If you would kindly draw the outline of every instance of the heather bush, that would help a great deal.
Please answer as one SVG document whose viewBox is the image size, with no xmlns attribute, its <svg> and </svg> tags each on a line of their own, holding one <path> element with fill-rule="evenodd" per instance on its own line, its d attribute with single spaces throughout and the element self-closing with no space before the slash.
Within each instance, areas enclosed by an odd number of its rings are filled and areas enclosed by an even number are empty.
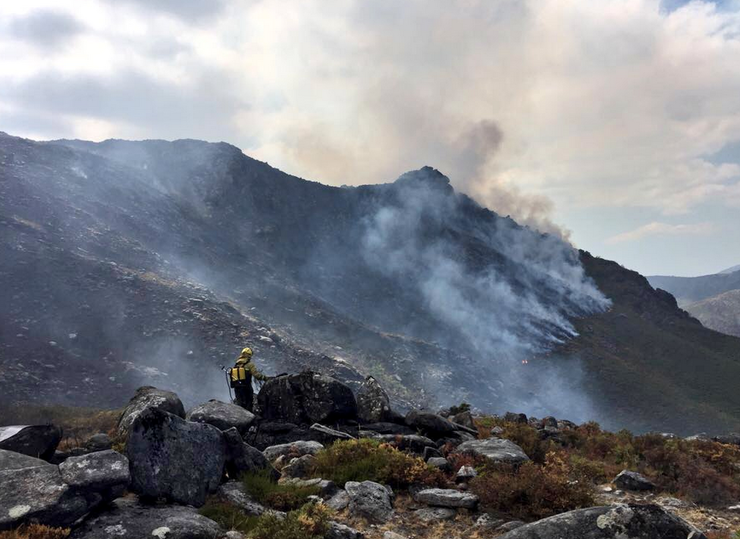
<svg viewBox="0 0 740 539">
<path fill-rule="evenodd" d="M 328 507 L 322 504 L 307 504 L 299 510 L 290 512 L 283 518 L 270 514 L 266 514 L 260 517 L 255 527 L 248 536 L 253 539 L 323 539 L 327 534 L 332 513 Z"/>
<path fill-rule="evenodd" d="M 280 511 L 288 511 L 298 509 L 306 503 L 309 496 L 319 494 L 320 490 L 317 486 L 299 486 L 288 483 L 276 483 L 272 478 L 268 470 L 262 470 L 257 472 L 245 473 L 240 478 L 247 492 L 259 503 Z"/>
<path fill-rule="evenodd" d="M 8 531 L 0 531 L 0 539 L 64 539 L 68 537 L 70 533 L 70 529 L 54 528 L 43 525 L 35 524 L 21 526 L 17 529 Z"/>
<path fill-rule="evenodd" d="M 238 531 L 246 535 L 256 527 L 259 517 L 249 516 L 232 504 L 214 499 L 209 499 L 204 506 L 200 508 L 199 513 L 204 516 L 216 522 L 223 529 L 229 531 L 233 530 Z"/>
</svg>

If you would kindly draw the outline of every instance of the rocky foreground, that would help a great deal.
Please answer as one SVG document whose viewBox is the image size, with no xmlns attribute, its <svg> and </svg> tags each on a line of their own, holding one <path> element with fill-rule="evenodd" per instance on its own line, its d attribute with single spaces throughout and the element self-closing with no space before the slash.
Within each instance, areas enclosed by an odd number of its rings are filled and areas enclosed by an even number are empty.
<svg viewBox="0 0 740 539">
<path fill-rule="evenodd" d="M 63 432 L 50 425 L 0 427 L 0 530 L 12 530 L 35 524 L 67 529 L 73 539 L 134 538 L 213 539 L 245 537 L 306 538 L 501 537 L 508 539 L 608 539 L 637 538 L 698 539 L 707 537 L 665 503 L 652 503 L 656 485 L 637 472 L 625 470 L 614 479 L 612 486 L 599 488 L 577 480 L 562 482 L 566 491 L 551 491 L 547 496 L 567 499 L 559 508 L 581 507 L 527 523 L 492 507 L 499 492 L 511 488 L 510 484 L 480 481 L 499 468 L 520 479 L 535 470 L 525 449 L 503 436 L 508 432 L 496 425 L 484 433 L 465 407 L 440 414 L 415 409 L 403 416 L 391 409 L 388 396 L 372 377 L 367 379 L 356 393 L 339 381 L 311 372 L 272 378 L 259 392 L 255 414 L 231 404 L 212 400 L 187 412 L 175 393 L 150 387 L 140 388 L 119 418 L 115 433 L 94 435 L 81 446 L 65 452 L 57 450 Z M 506 425 L 520 426 L 553 446 L 566 444 L 578 426 L 561 419 L 530 420 L 522 414 L 507 414 Z M 547 473 L 559 470 L 548 453 Z M 607 500 L 607 505 L 585 506 L 596 500 Z M 674 507 L 682 507 L 682 501 L 672 498 Z"/>
</svg>

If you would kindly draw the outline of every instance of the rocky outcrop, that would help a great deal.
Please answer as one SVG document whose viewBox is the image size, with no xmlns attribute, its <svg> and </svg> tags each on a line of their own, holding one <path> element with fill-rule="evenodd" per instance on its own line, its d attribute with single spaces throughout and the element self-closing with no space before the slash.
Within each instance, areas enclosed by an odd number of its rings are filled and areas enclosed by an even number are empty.
<svg viewBox="0 0 740 539">
<path fill-rule="evenodd" d="M 58 467 L 63 480 L 69 485 L 81 489 L 121 491 L 129 485 L 130 481 L 129 460 L 123 455 L 111 450 L 92 453 L 84 456 L 68 458 Z"/>
<path fill-rule="evenodd" d="M 315 423 L 325 424 L 357 419 L 357 402 L 351 389 L 346 385 L 332 378 L 314 372 L 304 372 L 299 374 L 281 376 L 268 380 L 262 388 L 258 396 L 258 404 L 261 415 L 267 420 L 309 425 Z"/>
<path fill-rule="evenodd" d="M 174 392 L 159 389 L 149 386 L 145 386 L 138 389 L 120 416 L 118 423 L 118 434 L 123 437 L 127 434 L 130 427 L 138 416 L 147 409 L 154 409 L 164 411 L 184 419 L 185 415 L 184 407 L 178 396 Z"/>
<path fill-rule="evenodd" d="M 154 499 L 162 497 L 173 502 L 196 506 L 202 506 L 208 493 L 213 492 L 218 488 L 224 469 L 226 452 L 225 443 L 221 431 L 209 424 L 190 422 L 158 408 L 145 408 L 130 425 L 126 449 L 130 462 L 132 490 L 143 497 Z"/>
<path fill-rule="evenodd" d="M 388 395 L 376 380 L 372 376 L 368 376 L 358 389 L 356 394 L 358 414 L 358 419 L 364 423 L 377 423 L 387 421 L 391 415 L 390 399 Z"/>
<path fill-rule="evenodd" d="M 530 459 L 519 446 L 508 440 L 499 438 L 488 438 L 490 439 L 468 441 L 463 443 L 456 448 L 455 452 L 462 454 L 470 454 L 488 459 L 492 463 L 520 464 Z"/>
<path fill-rule="evenodd" d="M 387 489 L 383 486 L 375 482 L 369 481 L 360 482 L 346 482 L 345 489 L 350 498 L 349 505 L 350 514 L 365 518 L 374 523 L 383 523 L 389 520 L 393 514 L 393 510 L 390 495 Z"/>
<path fill-rule="evenodd" d="M 411 410 L 406 414 L 405 421 L 408 426 L 432 438 L 440 438 L 451 434 L 458 430 L 457 426 L 447 419 L 430 411 Z"/>
<path fill-rule="evenodd" d="M 137 539 L 141 538 L 162 539 L 220 539 L 224 533 L 215 522 L 198 514 L 196 510 L 190 507 L 141 505 L 135 500 L 126 499 L 115 501 L 110 509 L 85 521 L 82 526 L 72 532 L 70 539 L 108 539 L 116 537 Z"/>
<path fill-rule="evenodd" d="M 214 399 L 195 407 L 186 414 L 186 420 L 210 424 L 224 431 L 235 427 L 242 436 L 246 434 L 255 420 L 255 415 L 243 408 L 239 406 Z"/>
<path fill-rule="evenodd" d="M 53 457 L 57 447 L 62 437 L 62 429 L 53 425 L 21 425 L 19 426 L 8 426 L 0 427 L 0 449 L 12 451 L 48 461 Z"/>
<path fill-rule="evenodd" d="M 501 536 L 501 539 L 540 539 L 554 537 L 561 539 L 612 539 L 635 538 L 692 539 L 706 539 L 706 537 L 684 521 L 656 505 L 634 505 L 620 504 L 612 506 L 596 507 L 571 511 L 522 526 Z"/>
<path fill-rule="evenodd" d="M 40 459 L 19 453 L 0 449 L 0 471 L 19 469 L 24 468 L 44 466 L 45 465 L 50 466 L 52 465 Z"/>
<path fill-rule="evenodd" d="M 654 484 L 642 475 L 636 472 L 624 470 L 615 477 L 613 482 L 617 487 L 625 490 L 638 491 L 647 491 L 655 489 L 655 484 Z"/>
</svg>

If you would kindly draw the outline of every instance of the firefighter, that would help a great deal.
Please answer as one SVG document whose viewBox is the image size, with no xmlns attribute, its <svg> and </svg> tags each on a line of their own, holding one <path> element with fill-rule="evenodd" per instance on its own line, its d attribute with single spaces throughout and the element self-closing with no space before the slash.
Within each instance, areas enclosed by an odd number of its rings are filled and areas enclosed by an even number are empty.
<svg viewBox="0 0 740 539">
<path fill-rule="evenodd" d="M 253 353 L 249 347 L 245 347 L 242 351 L 233 368 L 228 370 L 230 385 L 234 389 L 236 404 L 251 412 L 253 407 L 253 402 L 254 394 L 252 386 L 252 378 L 261 381 L 266 381 L 268 377 L 259 372 L 255 365 L 251 361 Z"/>
</svg>

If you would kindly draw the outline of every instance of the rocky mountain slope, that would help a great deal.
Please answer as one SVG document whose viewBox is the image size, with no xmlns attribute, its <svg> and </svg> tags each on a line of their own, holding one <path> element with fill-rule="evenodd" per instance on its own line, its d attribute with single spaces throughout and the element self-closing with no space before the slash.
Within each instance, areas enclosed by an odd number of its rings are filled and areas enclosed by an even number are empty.
<svg viewBox="0 0 740 539">
<path fill-rule="evenodd" d="M 722 293 L 712 297 L 689 304 L 684 308 L 703 323 L 705 326 L 726 334 L 740 337 L 740 289 Z"/>
<path fill-rule="evenodd" d="M 269 375 L 311 367 L 356 385 L 367 373 L 381 380 L 399 407 L 467 401 L 487 411 L 517 409 L 541 415 L 555 413 L 581 421 L 594 418 L 614 426 L 682 431 L 740 429 L 740 399 L 729 383 L 740 375 L 740 340 L 712 333 L 679 309 L 670 295 L 653 289 L 641 276 L 490 212 L 451 188 L 448 179 L 430 167 L 408 173 L 389 185 L 334 188 L 290 176 L 246 156 L 234 146 L 193 141 L 102 142 L 62 141 L 40 143 L 0 134 L 0 275 L 5 285 L 0 291 L 0 384 L 3 400 L 119 407 L 137 386 L 148 383 L 175 389 L 187 403 L 227 396 L 219 366 L 230 363 L 243 345 L 253 346 L 258 363 Z"/>
<path fill-rule="evenodd" d="M 649 281 L 654 287 L 666 290 L 676 297 L 683 306 L 694 302 L 709 298 L 730 290 L 740 289 L 740 269 L 731 272 L 734 268 L 729 268 L 720 273 L 705 276 L 693 277 L 653 276 L 648 277 Z"/>
</svg>

